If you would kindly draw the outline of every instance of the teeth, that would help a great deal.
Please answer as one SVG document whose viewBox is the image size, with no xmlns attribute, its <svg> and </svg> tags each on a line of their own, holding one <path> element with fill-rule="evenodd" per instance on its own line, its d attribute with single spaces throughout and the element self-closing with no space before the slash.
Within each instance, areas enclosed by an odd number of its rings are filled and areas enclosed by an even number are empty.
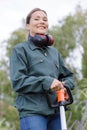
<svg viewBox="0 0 87 130">
<path fill-rule="evenodd" d="M 46 29 L 43 27 L 38 27 L 41 29 Z"/>
<path fill-rule="evenodd" d="M 44 28 L 46 27 L 40 26 L 38 27 L 43 28 Z"/>
</svg>

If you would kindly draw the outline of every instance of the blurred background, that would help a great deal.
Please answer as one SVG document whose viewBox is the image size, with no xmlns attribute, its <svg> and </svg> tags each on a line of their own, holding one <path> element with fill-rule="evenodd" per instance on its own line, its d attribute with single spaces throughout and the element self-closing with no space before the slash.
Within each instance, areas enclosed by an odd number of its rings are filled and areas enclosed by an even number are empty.
<svg viewBox="0 0 87 130">
<path fill-rule="evenodd" d="M 87 0 L 72 0 L 74 1 L 66 0 L 53 0 L 51 1 L 41 0 L 0 0 L 0 130 L 19 130 L 19 120 L 18 113 L 14 106 L 15 98 L 16 98 L 16 94 L 13 90 L 10 83 L 9 72 L 9 60 L 11 52 L 11 51 L 15 45 L 21 42 L 26 40 L 27 34 L 28 33 L 25 28 L 25 21 L 26 17 L 30 10 L 31 10 L 36 7 L 43 9 L 47 12 L 48 16 L 49 24 L 49 33 L 53 35 L 55 42 L 54 46 L 59 50 L 63 57 L 65 62 L 66 66 L 68 66 L 74 74 L 75 80 L 75 88 L 72 92 L 74 100 L 74 102 L 71 106 L 71 111 L 66 111 L 66 116 L 67 120 L 68 130 L 87 130 L 87 57 L 87 24 Z"/>
</svg>

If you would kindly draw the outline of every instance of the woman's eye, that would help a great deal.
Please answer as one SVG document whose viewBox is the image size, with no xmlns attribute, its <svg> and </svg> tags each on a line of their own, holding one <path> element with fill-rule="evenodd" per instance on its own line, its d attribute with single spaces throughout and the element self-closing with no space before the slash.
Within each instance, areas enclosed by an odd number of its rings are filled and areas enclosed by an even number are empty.
<svg viewBox="0 0 87 130">
<path fill-rule="evenodd" d="M 40 18 L 36 18 L 33 20 L 37 21 L 40 20 Z M 41 19 L 44 21 L 47 22 L 49 20 L 45 19 Z"/>
<path fill-rule="evenodd" d="M 35 19 L 33 20 L 40 20 L 37 18 Z"/>
<path fill-rule="evenodd" d="M 47 19 L 42 20 L 45 21 L 47 21 Z"/>
</svg>

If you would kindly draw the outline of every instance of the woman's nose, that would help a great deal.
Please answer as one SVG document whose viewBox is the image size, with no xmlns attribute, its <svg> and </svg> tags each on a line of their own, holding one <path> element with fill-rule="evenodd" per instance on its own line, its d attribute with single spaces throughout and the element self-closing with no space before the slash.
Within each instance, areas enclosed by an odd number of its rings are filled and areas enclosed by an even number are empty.
<svg viewBox="0 0 87 130">
<path fill-rule="evenodd" d="M 39 22 L 41 23 L 45 23 L 46 22 L 42 19 L 41 18 Z"/>
</svg>

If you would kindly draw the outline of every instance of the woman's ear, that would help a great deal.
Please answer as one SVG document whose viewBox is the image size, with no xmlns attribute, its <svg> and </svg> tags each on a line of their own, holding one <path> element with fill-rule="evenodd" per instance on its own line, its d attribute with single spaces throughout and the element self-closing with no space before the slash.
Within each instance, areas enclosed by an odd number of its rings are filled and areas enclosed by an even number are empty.
<svg viewBox="0 0 87 130">
<path fill-rule="evenodd" d="M 30 30 L 30 28 L 29 24 L 26 24 L 26 29 L 29 30 Z"/>
</svg>

